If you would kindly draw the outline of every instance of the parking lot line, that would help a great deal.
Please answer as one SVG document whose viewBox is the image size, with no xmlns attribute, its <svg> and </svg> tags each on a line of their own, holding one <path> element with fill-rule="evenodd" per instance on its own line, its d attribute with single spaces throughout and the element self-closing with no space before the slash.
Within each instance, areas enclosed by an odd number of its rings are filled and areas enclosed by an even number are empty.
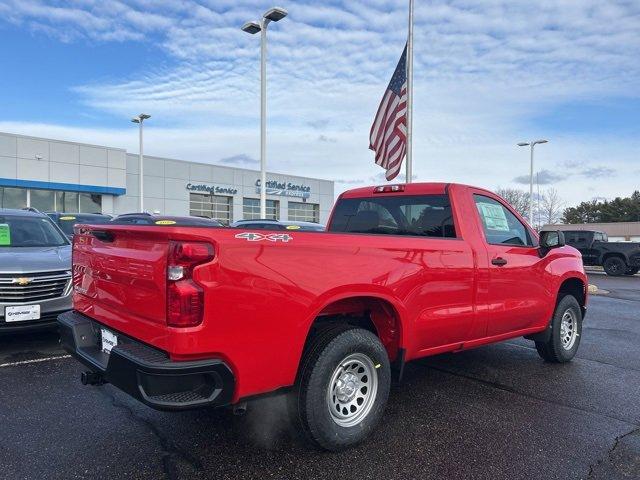
<svg viewBox="0 0 640 480">
<path fill-rule="evenodd" d="M 43 362 L 69 358 L 72 356 L 70 355 L 61 355 L 55 356 L 35 359 L 6 363 L 0 364 L 0 368 L 30 364 L 35 363 L 39 363 Z"/>
</svg>

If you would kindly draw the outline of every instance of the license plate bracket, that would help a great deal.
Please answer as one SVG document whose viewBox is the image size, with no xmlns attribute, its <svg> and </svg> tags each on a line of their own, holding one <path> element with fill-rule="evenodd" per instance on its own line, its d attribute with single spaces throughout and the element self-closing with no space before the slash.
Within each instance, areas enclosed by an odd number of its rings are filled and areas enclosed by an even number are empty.
<svg viewBox="0 0 640 480">
<path fill-rule="evenodd" d="M 5 322 L 18 322 L 34 320 L 39 320 L 41 317 L 40 304 L 30 305 L 8 306 L 5 307 L 4 316 L 5 314 Z"/>
<path fill-rule="evenodd" d="M 117 346 L 118 342 L 118 339 L 116 334 L 102 327 L 101 332 L 101 346 L 102 352 L 107 353 L 105 354 L 110 354 L 113 347 Z"/>
</svg>

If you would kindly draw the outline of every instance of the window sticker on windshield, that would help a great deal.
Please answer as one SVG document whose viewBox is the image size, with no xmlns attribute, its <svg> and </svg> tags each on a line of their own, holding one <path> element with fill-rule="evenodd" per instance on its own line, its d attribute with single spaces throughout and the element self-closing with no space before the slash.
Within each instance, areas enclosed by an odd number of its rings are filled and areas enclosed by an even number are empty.
<svg viewBox="0 0 640 480">
<path fill-rule="evenodd" d="M 488 203 L 477 202 L 477 207 L 485 222 L 487 230 L 510 231 L 505 212 L 501 206 Z"/>
<path fill-rule="evenodd" d="M 74 216 L 64 216 L 59 218 L 61 219 L 59 220 L 66 221 L 71 221 L 76 219 L 76 217 Z"/>
<path fill-rule="evenodd" d="M 176 224 L 176 221 L 170 220 L 159 220 L 154 223 L 157 225 L 172 225 Z"/>
<path fill-rule="evenodd" d="M 10 228 L 8 224 L 0 224 L 0 246 L 8 246 L 12 243 L 11 242 Z"/>
</svg>

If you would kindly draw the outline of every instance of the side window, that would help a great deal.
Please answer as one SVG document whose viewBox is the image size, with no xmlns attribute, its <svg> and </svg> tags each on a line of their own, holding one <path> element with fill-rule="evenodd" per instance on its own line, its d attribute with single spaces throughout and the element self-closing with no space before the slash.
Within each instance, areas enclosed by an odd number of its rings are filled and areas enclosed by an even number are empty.
<svg viewBox="0 0 640 480">
<path fill-rule="evenodd" d="M 480 218 L 482 222 L 486 240 L 490 244 L 499 244 L 523 246 L 533 246 L 530 234 L 525 226 L 503 205 L 499 202 L 491 198 L 480 195 L 473 195 Z"/>
</svg>

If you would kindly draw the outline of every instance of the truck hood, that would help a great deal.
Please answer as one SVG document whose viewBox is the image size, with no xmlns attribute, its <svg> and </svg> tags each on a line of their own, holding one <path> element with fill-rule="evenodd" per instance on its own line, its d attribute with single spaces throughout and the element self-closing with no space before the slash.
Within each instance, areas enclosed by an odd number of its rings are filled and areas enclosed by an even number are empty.
<svg viewBox="0 0 640 480">
<path fill-rule="evenodd" d="M 0 273 L 24 273 L 54 271 L 67 270 L 71 270 L 71 245 L 65 245 L 58 247 L 20 247 L 10 248 L 0 247 Z"/>
</svg>

